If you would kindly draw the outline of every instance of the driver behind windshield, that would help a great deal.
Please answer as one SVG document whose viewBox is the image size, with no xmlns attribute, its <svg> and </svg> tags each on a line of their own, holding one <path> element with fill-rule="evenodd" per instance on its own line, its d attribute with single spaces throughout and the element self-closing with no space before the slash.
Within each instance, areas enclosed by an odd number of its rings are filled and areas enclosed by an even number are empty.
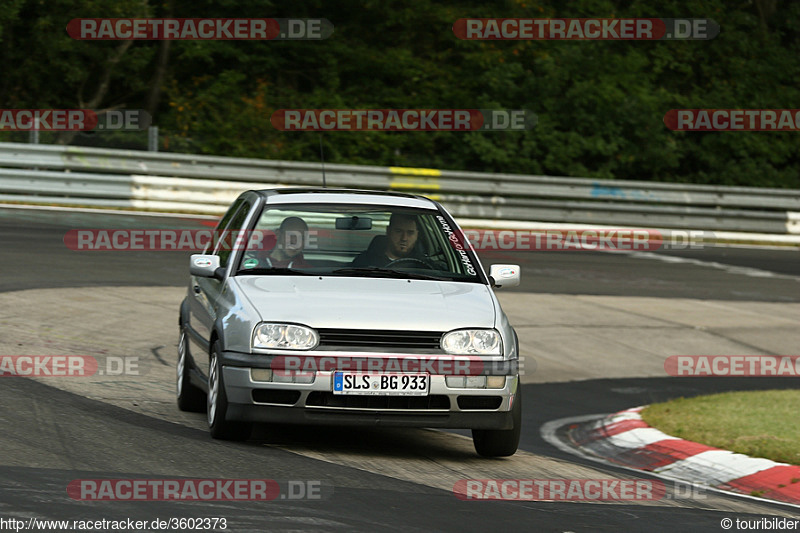
<svg viewBox="0 0 800 533">
<path fill-rule="evenodd" d="M 418 246 L 416 246 L 419 234 L 417 217 L 413 215 L 394 213 L 390 218 L 385 237 L 379 236 L 374 239 L 369 248 L 354 259 L 352 263 L 352 267 L 384 267 L 397 260 L 405 258 L 420 258 L 421 254 L 417 252 Z"/>
<path fill-rule="evenodd" d="M 307 238 L 308 226 L 306 222 L 300 217 L 293 216 L 283 220 L 276 234 L 276 245 L 272 252 L 262 259 L 268 268 L 308 268 L 313 266 L 305 260 L 303 252 L 305 242 Z"/>
</svg>

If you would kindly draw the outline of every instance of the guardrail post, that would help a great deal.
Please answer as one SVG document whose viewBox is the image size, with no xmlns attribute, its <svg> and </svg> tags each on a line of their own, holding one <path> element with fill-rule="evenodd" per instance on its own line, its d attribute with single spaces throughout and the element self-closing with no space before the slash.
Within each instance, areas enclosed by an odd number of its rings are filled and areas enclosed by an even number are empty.
<svg viewBox="0 0 800 533">
<path fill-rule="evenodd" d="M 29 143 L 34 144 L 39 144 L 39 120 L 40 119 L 36 118 L 34 123 L 34 127 L 29 133 Z"/>
<path fill-rule="evenodd" d="M 154 152 L 158 152 L 158 126 L 149 126 L 148 129 L 148 151 Z"/>
</svg>

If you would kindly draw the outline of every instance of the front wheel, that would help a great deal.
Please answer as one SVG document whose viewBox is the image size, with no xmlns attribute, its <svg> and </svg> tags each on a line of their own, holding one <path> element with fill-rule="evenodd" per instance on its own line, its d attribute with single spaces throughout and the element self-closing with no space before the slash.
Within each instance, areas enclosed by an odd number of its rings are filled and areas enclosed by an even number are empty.
<svg viewBox="0 0 800 533">
<path fill-rule="evenodd" d="M 476 452 L 483 457 L 506 457 L 514 455 L 518 448 L 521 431 L 521 420 L 522 404 L 521 383 L 518 383 L 517 390 L 513 402 L 512 408 L 513 428 L 509 430 L 490 430 L 472 429 L 473 441 Z"/>
<path fill-rule="evenodd" d="M 189 351 L 188 339 L 186 333 L 181 329 L 178 348 L 178 359 L 176 367 L 176 388 L 177 404 L 180 410 L 191 412 L 204 412 L 206 408 L 206 397 L 202 390 L 192 384 L 189 376 L 189 372 L 191 368 L 191 357 Z"/>
<path fill-rule="evenodd" d="M 246 440 L 250 435 L 252 426 L 248 423 L 230 421 L 226 420 L 228 404 L 224 383 L 224 379 L 219 355 L 220 351 L 219 341 L 216 341 L 212 349 L 209 370 L 207 404 L 207 411 L 209 428 L 212 438 L 224 440 Z"/>
</svg>

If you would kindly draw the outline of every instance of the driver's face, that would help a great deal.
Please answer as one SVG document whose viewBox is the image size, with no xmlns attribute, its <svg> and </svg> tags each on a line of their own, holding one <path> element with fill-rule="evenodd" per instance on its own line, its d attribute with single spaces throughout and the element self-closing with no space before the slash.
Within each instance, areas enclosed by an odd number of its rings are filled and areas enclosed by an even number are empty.
<svg viewBox="0 0 800 533">
<path fill-rule="evenodd" d="M 293 224 L 289 223 L 285 229 L 278 232 L 278 241 L 286 256 L 293 258 L 303 251 L 306 238 L 307 227 L 301 223 Z"/>
<path fill-rule="evenodd" d="M 418 233 L 416 223 L 411 220 L 402 220 L 397 222 L 388 229 L 387 233 L 388 237 L 389 255 L 398 258 L 407 256 L 413 249 L 418 237 Z"/>
</svg>

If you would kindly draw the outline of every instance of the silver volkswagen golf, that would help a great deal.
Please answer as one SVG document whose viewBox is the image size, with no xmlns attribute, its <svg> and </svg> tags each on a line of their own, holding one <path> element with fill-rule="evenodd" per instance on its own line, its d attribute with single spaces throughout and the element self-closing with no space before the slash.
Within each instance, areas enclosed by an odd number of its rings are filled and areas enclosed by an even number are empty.
<svg viewBox="0 0 800 533">
<path fill-rule="evenodd" d="M 456 222 L 439 203 L 420 196 L 359 190 L 286 188 L 243 192 L 221 219 L 204 253 L 191 256 L 188 293 L 180 308 L 180 333 L 177 372 L 177 398 L 179 409 L 207 413 L 211 436 L 222 439 L 246 439 L 253 423 L 285 423 L 460 428 L 471 428 L 476 451 L 483 456 L 508 456 L 517 452 L 522 410 L 518 340 L 492 289 L 520 284 L 518 265 L 493 265 L 487 275 Z"/>
</svg>

